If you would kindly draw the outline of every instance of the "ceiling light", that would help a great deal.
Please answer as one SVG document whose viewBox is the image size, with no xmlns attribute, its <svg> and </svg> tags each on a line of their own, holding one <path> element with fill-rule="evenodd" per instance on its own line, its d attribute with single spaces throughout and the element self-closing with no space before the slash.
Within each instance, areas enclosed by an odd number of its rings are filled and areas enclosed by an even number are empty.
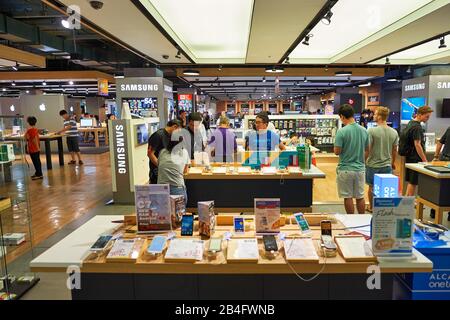
<svg viewBox="0 0 450 320">
<path fill-rule="evenodd" d="M 188 86 L 191 88 L 194 86 L 191 84 Z"/>
<path fill-rule="evenodd" d="M 12 65 L 12 68 L 14 71 L 18 71 L 20 66 L 17 61 L 16 63 L 13 67 Z"/>
<path fill-rule="evenodd" d="M 224 66 L 220 65 L 219 64 L 218 71 L 221 71 L 223 67 Z"/>
<path fill-rule="evenodd" d="M 183 73 L 185 75 L 192 76 L 196 76 L 200 75 L 199 71 L 191 69 L 186 69 L 188 70 L 184 70 Z"/>
<path fill-rule="evenodd" d="M 4 92 L 8 89 L 5 88 L 3 88 L 2 91 Z"/>
<path fill-rule="evenodd" d="M 267 67 L 265 70 L 265 72 L 270 73 L 282 73 L 284 72 L 284 68 L 276 66 L 272 67 Z"/>
<path fill-rule="evenodd" d="M 13 80 L 12 85 L 12 86 L 16 86 L 16 84 Z"/>
<path fill-rule="evenodd" d="M 350 71 L 337 71 L 336 73 L 335 71 L 335 76 L 351 76 L 352 74 L 352 72 Z"/>
<path fill-rule="evenodd" d="M 357 86 L 361 87 L 367 87 L 371 86 L 371 82 L 366 82 L 368 83 L 364 83 Z"/>
<path fill-rule="evenodd" d="M 385 81 L 390 82 L 399 82 L 400 80 L 394 77 L 390 77 L 392 78 L 389 78 Z"/>
<path fill-rule="evenodd" d="M 31 92 L 28 90 L 26 90 L 26 94 L 29 94 Z"/>
<path fill-rule="evenodd" d="M 307 34 L 309 35 L 305 36 L 305 38 L 302 43 L 304 45 L 309 46 L 309 41 L 312 36 L 313 38 L 313 34 Z"/>
<path fill-rule="evenodd" d="M 438 48 L 441 49 L 447 48 L 446 44 L 445 43 L 445 37 L 442 37 L 440 40 L 440 44 Z"/>
<path fill-rule="evenodd" d="M 351 82 L 351 76 L 349 76 L 347 80 L 349 82 Z"/>
<path fill-rule="evenodd" d="M 126 77 L 119 75 L 114 76 L 115 79 L 123 79 Z"/>
<path fill-rule="evenodd" d="M 386 65 L 390 65 L 390 61 L 389 57 L 386 57 L 385 65 L 386 63 Z"/>
<path fill-rule="evenodd" d="M 180 59 L 181 59 L 181 53 L 179 49 L 177 53 L 175 56 L 175 58 Z"/>
<path fill-rule="evenodd" d="M 408 69 L 406 71 L 407 73 L 411 73 L 412 71 L 411 66 L 408 66 Z"/>
<path fill-rule="evenodd" d="M 61 22 L 62 26 L 67 29 L 71 28 L 70 27 L 70 24 L 68 20 L 66 19 L 62 19 Z"/>
<path fill-rule="evenodd" d="M 13 105 L 10 106 L 10 111 L 13 112 L 15 111 L 15 106 Z"/>
<path fill-rule="evenodd" d="M 267 82 L 266 81 L 266 77 L 263 77 L 262 80 L 263 83 Z"/>
<path fill-rule="evenodd" d="M 306 76 L 305 75 L 303 82 L 306 83 L 308 82 L 308 80 Z"/>
<path fill-rule="evenodd" d="M 326 73 L 329 69 L 327 64 L 325 67 L 325 68 Z"/>
<path fill-rule="evenodd" d="M 43 81 L 42 84 L 44 86 L 48 85 L 47 84 L 46 81 Z"/>
<path fill-rule="evenodd" d="M 69 81 L 69 85 L 74 85 L 74 83 L 71 79 L 71 81 Z"/>
<path fill-rule="evenodd" d="M 330 11 L 327 12 L 325 16 L 321 19 L 322 23 L 324 23 L 326 25 L 330 25 L 331 23 L 331 19 L 333 15 L 333 14 L 330 9 Z"/>
<path fill-rule="evenodd" d="M 290 64 L 289 57 L 286 58 L 284 63 L 286 64 Z"/>
</svg>

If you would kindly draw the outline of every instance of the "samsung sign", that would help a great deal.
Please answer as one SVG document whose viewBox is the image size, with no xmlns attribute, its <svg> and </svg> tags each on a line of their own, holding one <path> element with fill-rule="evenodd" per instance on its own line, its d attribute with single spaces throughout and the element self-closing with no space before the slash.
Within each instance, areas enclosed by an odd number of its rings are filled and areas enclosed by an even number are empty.
<svg viewBox="0 0 450 320">
<path fill-rule="evenodd" d="M 437 89 L 450 89 L 450 82 L 437 82 Z"/>
<path fill-rule="evenodd" d="M 405 92 L 412 91 L 425 90 L 426 86 L 425 83 L 421 83 L 417 84 L 407 85 L 405 87 Z"/>
<path fill-rule="evenodd" d="M 151 92 L 158 91 L 159 87 L 158 84 L 121 84 L 120 89 L 120 90 L 124 92 L 128 91 L 139 92 L 147 92 L 147 91 Z"/>
</svg>

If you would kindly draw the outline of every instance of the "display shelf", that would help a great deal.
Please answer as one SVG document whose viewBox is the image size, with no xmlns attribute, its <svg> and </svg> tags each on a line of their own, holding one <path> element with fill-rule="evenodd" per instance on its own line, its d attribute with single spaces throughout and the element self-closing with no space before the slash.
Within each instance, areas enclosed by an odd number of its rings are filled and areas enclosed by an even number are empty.
<svg viewBox="0 0 450 320">
<path fill-rule="evenodd" d="M 13 147 L 2 147 L 1 154 L 3 160 L 11 163 L 11 173 L 8 179 L 0 179 L 0 197 L 5 198 L 0 203 L 0 280 L 2 283 L 0 291 L 0 299 L 5 298 L 18 299 L 37 283 L 40 280 L 33 274 L 24 274 L 16 272 L 9 268 L 9 264 L 16 259 L 22 254 L 29 251 L 33 252 L 31 225 L 31 215 L 28 184 L 29 177 L 28 167 L 26 163 L 25 145 L 26 141 L 21 138 L 25 133 L 22 116 L 0 116 L 0 144 L 5 145 L 4 140 L 9 139 L 6 134 L 15 131 L 17 134 L 18 138 Z M 18 281 L 23 280 L 23 276 L 27 276 L 28 281 Z M 22 234 L 23 240 L 20 236 L 16 238 L 17 234 Z M 16 269 L 25 269 L 21 267 Z"/>
<path fill-rule="evenodd" d="M 289 136 L 290 133 L 295 132 L 300 136 L 311 140 L 313 145 L 319 148 L 329 148 L 334 145 L 334 141 L 337 130 L 341 128 L 341 122 L 338 115 L 278 115 L 272 116 L 272 114 L 269 118 L 276 128 L 280 132 L 281 136 Z M 254 122 L 257 116 L 245 116 L 244 121 L 244 130 L 249 130 L 253 128 Z"/>
</svg>

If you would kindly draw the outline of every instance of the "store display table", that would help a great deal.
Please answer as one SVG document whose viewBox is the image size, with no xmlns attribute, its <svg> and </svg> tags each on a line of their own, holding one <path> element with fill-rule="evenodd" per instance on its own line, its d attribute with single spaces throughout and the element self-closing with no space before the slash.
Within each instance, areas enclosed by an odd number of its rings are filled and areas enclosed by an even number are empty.
<svg viewBox="0 0 450 320">
<path fill-rule="evenodd" d="M 103 232 L 108 232 L 122 225 L 111 222 L 120 219 L 120 216 L 96 216 L 88 222 L 31 262 L 31 271 L 36 272 L 65 272 L 69 266 L 78 266 L 81 271 L 81 290 L 72 290 L 72 299 L 257 299 L 365 299 L 370 298 L 390 299 L 392 295 L 393 273 L 431 272 L 433 263 L 416 250 L 414 253 L 415 259 L 410 261 L 370 262 L 347 262 L 339 255 L 333 258 L 320 258 L 319 262 L 286 263 L 282 246 L 279 241 L 280 252 L 273 259 L 265 256 L 261 239 L 258 240 L 260 256 L 257 263 L 227 263 L 226 257 L 227 243 L 223 240 L 223 250 L 214 257 L 207 257 L 206 250 L 202 261 L 194 263 L 167 263 L 161 255 L 154 258 L 143 252 L 135 262 L 110 263 L 105 260 L 106 253 L 97 255 L 91 254 L 89 248 Z M 333 226 L 335 236 L 344 233 L 343 227 L 359 226 L 370 221 L 370 215 L 356 216 L 336 215 L 337 221 Z M 373 265 L 379 265 L 382 290 L 369 290 L 366 285 L 367 279 L 373 274 L 367 269 Z M 300 234 L 296 225 L 285 225 L 281 231 L 290 237 Z M 218 236 L 231 230 L 232 226 L 217 226 L 214 236 Z M 312 227 L 314 244 L 318 247 L 319 227 Z M 309 278 L 320 272 L 316 279 L 305 283 L 297 277 L 293 270 L 301 277 Z M 254 230 L 250 227 L 244 237 L 255 237 Z M 125 233 L 128 238 L 137 235 Z M 144 248 L 151 241 L 147 239 Z M 209 242 L 205 239 L 206 249 Z"/>
<path fill-rule="evenodd" d="M 59 162 L 60 166 L 64 166 L 64 158 L 63 139 L 63 135 L 49 134 L 47 135 L 40 135 L 39 138 L 41 142 L 44 142 L 45 147 L 46 161 L 46 165 L 48 170 L 52 170 L 52 161 L 51 156 L 52 152 L 51 147 L 51 141 L 57 141 L 58 146 L 58 150 Z M 4 139 L 6 141 L 17 141 L 24 140 L 24 136 L 5 136 Z"/>
<path fill-rule="evenodd" d="M 92 128 L 78 128 L 78 131 L 82 133 L 94 133 L 94 135 L 95 147 L 99 148 L 100 147 L 99 138 L 99 134 L 101 133 L 105 135 L 105 145 L 109 145 L 108 131 L 106 127 L 94 127 Z"/>
<path fill-rule="evenodd" d="M 313 179 L 324 179 L 326 174 L 313 165 L 309 172 L 293 173 L 286 172 L 273 174 L 249 173 L 220 174 L 188 173 L 185 177 L 185 181 L 188 192 L 188 202 L 187 206 L 190 210 L 195 212 L 197 208 L 197 202 L 204 201 L 214 200 L 216 209 L 223 212 L 238 212 L 245 211 L 249 208 L 254 208 L 254 198 L 280 198 L 283 211 L 310 211 L 313 200 Z"/>
</svg>

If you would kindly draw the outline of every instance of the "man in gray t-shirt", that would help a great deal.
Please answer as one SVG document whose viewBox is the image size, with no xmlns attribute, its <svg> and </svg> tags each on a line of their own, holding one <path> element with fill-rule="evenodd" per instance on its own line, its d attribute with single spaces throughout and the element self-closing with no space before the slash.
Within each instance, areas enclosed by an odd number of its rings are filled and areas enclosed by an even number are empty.
<svg viewBox="0 0 450 320">
<path fill-rule="evenodd" d="M 390 174 L 395 168 L 395 163 L 399 138 L 397 131 L 387 125 L 387 119 L 389 115 L 389 109 L 385 107 L 377 107 L 374 115 L 374 119 L 377 123 L 377 127 L 368 130 L 369 140 L 369 149 L 366 153 L 366 182 L 369 186 L 368 194 L 369 200 L 369 207 L 366 209 L 370 212 L 372 211 L 374 175 L 377 174 Z"/>
</svg>

